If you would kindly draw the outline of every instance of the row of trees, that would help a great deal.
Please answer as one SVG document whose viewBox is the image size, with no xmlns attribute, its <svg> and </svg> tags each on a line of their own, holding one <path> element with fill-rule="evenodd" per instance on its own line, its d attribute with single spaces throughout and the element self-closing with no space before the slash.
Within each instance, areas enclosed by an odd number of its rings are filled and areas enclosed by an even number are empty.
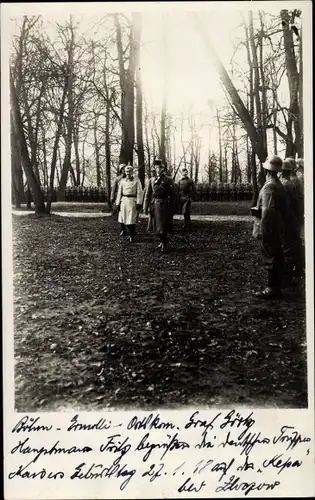
<svg viewBox="0 0 315 500">
<path fill-rule="evenodd" d="M 175 177 L 182 166 L 186 166 L 196 182 L 200 180 L 228 182 L 249 181 L 253 183 L 255 198 L 262 170 L 257 168 L 267 157 L 271 134 L 272 152 L 278 153 L 279 145 L 285 146 L 285 154 L 303 156 L 303 137 L 302 80 L 303 76 L 302 33 L 295 23 L 301 12 L 282 10 L 277 17 L 260 12 L 255 20 L 251 11 L 246 18 L 242 18 L 239 28 L 240 35 L 228 71 L 220 59 L 208 34 L 207 21 L 196 14 L 188 14 L 201 35 L 211 61 L 217 71 L 226 94 L 227 104 L 219 109 L 209 101 L 209 112 L 197 117 L 191 110 L 174 117 L 169 113 L 167 100 L 169 79 L 168 18 L 164 16 L 160 43 L 164 61 L 162 102 L 160 110 L 150 109 L 143 91 L 141 68 L 141 51 L 146 43 L 142 41 L 142 15 L 134 12 L 130 17 L 120 14 L 108 14 L 85 35 L 73 18 L 62 24 L 56 23 L 52 34 L 42 18 L 25 16 L 19 24 L 12 40 L 10 68 L 12 185 L 17 206 L 23 201 L 24 184 L 30 188 L 37 213 L 49 212 L 51 207 L 51 193 L 45 203 L 43 192 L 45 187 L 50 194 L 57 185 L 59 201 L 64 200 L 66 185 L 82 186 L 86 183 L 106 186 L 108 195 L 111 188 L 111 178 L 120 162 L 135 164 L 142 184 L 150 173 L 156 156 L 168 160 L 170 173 Z M 287 77 L 289 102 L 284 104 L 281 89 Z M 244 54 L 248 64 L 244 68 Z M 203 162 L 205 148 L 207 160 Z"/>
</svg>

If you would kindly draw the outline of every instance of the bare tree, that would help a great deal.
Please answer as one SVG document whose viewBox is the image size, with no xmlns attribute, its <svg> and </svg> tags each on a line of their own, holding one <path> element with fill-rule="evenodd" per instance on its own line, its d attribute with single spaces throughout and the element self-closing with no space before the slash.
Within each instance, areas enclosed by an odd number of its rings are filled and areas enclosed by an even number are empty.
<svg viewBox="0 0 315 500">
<path fill-rule="evenodd" d="M 145 176 L 145 160 L 144 156 L 143 133 L 143 106 L 142 85 L 141 78 L 140 55 L 141 29 L 141 13 L 136 13 L 138 14 L 133 14 L 133 18 L 135 37 L 134 41 L 136 49 L 136 91 L 136 121 L 137 143 L 138 165 L 138 170 L 139 180 L 144 188 Z"/>
</svg>

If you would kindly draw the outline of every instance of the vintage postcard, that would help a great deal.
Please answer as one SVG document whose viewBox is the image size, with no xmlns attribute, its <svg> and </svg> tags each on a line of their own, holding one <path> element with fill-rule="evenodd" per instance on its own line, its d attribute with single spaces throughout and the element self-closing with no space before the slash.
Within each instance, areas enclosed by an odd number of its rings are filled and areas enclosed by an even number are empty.
<svg viewBox="0 0 315 500">
<path fill-rule="evenodd" d="M 312 3 L 308 1 L 234 2 L 199 2 L 1 3 L 1 147 L 4 405 L 4 479 L 6 500 L 60 499 L 268 497 L 314 497 L 314 322 L 312 100 Z"/>
</svg>

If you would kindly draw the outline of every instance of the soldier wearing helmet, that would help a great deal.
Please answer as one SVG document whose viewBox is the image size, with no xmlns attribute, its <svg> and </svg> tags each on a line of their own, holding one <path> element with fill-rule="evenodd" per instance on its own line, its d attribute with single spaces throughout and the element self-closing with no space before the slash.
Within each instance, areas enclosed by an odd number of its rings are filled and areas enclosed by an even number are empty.
<svg viewBox="0 0 315 500">
<path fill-rule="evenodd" d="M 293 162 L 288 158 L 283 161 L 282 169 L 281 182 L 284 187 L 286 197 L 287 209 L 287 222 L 285 226 L 284 239 L 285 273 L 288 279 L 288 285 L 292 284 L 302 275 L 304 259 L 300 236 L 301 222 L 301 206 L 299 188 L 297 184 L 293 182 L 292 173 L 294 166 Z"/>
<path fill-rule="evenodd" d="M 259 236 L 261 240 L 263 256 L 268 275 L 268 282 L 267 286 L 263 291 L 256 293 L 256 297 L 264 299 L 279 299 L 281 295 L 284 259 L 282 243 L 283 243 L 283 234 L 285 222 L 287 215 L 286 200 L 284 188 L 278 178 L 278 174 L 281 170 L 282 166 L 282 159 L 278 156 L 274 156 L 265 162 L 263 166 L 266 172 L 266 180 L 260 191 L 256 207 L 252 209 L 252 214 L 260 219 L 260 227 Z M 254 236 L 258 236 L 257 232 Z"/>
</svg>

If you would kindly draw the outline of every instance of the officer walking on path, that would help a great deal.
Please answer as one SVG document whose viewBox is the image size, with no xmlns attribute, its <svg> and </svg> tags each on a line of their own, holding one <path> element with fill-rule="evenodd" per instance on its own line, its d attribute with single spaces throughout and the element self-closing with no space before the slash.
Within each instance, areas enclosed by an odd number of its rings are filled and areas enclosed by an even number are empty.
<svg viewBox="0 0 315 500">
<path fill-rule="evenodd" d="M 147 231 L 155 231 L 154 207 L 154 205 L 153 200 L 152 200 L 148 209 L 148 220 Z M 148 182 L 145 188 L 144 199 L 149 186 L 149 184 L 155 185 L 154 184 L 155 180 L 157 176 L 156 170 L 156 166 L 160 163 L 157 163 L 162 161 L 160 160 L 155 160 L 154 166 L 155 166 L 151 173 L 152 174 L 148 181 Z"/>
<path fill-rule="evenodd" d="M 182 171 L 182 177 L 178 183 L 178 187 L 180 199 L 180 208 L 181 212 L 184 217 L 184 226 L 187 230 L 191 225 L 191 202 L 195 195 L 195 185 L 192 179 L 188 177 L 188 172 L 185 167 Z"/>
<path fill-rule="evenodd" d="M 144 211 L 147 215 L 151 203 L 153 203 L 155 224 L 155 230 L 160 240 L 160 243 L 158 247 L 163 253 L 167 251 L 168 235 L 170 228 L 170 220 L 173 215 L 176 196 L 174 183 L 172 179 L 166 176 L 165 172 L 165 168 L 161 160 L 157 166 L 157 175 L 156 179 L 148 184 L 144 201 Z"/>
<path fill-rule="evenodd" d="M 279 299 L 281 295 L 284 259 L 282 243 L 283 243 L 283 234 L 287 213 L 285 191 L 277 175 L 281 171 L 282 165 L 281 157 L 275 156 L 265 162 L 263 166 L 266 171 L 266 180 L 259 194 L 257 205 L 252 211 L 252 214 L 260 218 L 260 235 L 262 246 L 262 250 L 268 275 L 268 285 L 263 291 L 256 293 L 256 297 L 268 300 L 271 299 Z"/>
<path fill-rule="evenodd" d="M 141 184 L 139 179 L 136 179 L 133 174 L 133 169 L 131 165 L 126 166 L 126 178 L 123 178 L 119 184 L 116 204 L 119 209 L 118 221 L 122 228 L 128 227 L 129 231 L 129 241 L 133 243 L 136 233 L 136 224 L 139 210 L 141 209 L 143 200 L 143 193 Z"/>
</svg>

